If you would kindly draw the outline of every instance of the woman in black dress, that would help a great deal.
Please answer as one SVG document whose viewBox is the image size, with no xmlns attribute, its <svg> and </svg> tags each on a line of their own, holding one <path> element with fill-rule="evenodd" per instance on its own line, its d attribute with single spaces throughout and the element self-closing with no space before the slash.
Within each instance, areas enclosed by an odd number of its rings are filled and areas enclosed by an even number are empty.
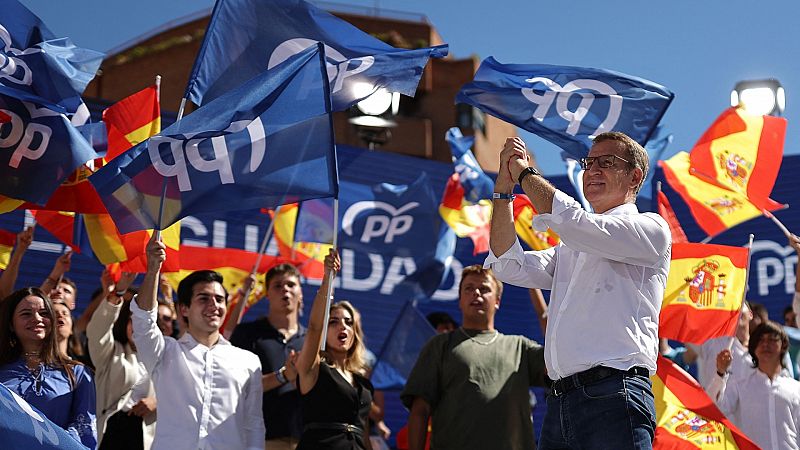
<svg viewBox="0 0 800 450">
<path fill-rule="evenodd" d="M 359 312 L 346 300 L 331 305 L 327 331 L 326 349 L 321 351 L 322 333 L 326 332 L 324 321 L 327 287 L 340 267 L 339 254 L 332 249 L 325 259 L 325 274 L 321 285 L 314 299 L 303 349 L 295 361 L 298 374 L 304 423 L 304 430 L 297 450 L 353 450 L 370 449 L 368 437 L 365 432 L 367 417 L 370 409 L 373 387 L 364 376 L 366 368 L 364 357 L 365 350 Z"/>
</svg>

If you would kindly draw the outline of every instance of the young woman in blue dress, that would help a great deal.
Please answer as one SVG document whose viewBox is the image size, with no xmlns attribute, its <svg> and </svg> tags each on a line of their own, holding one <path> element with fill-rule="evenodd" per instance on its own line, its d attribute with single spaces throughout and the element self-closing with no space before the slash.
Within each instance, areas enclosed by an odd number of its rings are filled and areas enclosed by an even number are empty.
<svg viewBox="0 0 800 450">
<path fill-rule="evenodd" d="M 0 382 L 38 409 L 49 419 L 66 430 L 71 436 L 90 449 L 96 448 L 97 442 L 95 415 L 95 388 L 91 373 L 80 363 L 70 359 L 60 351 L 57 342 L 57 323 L 53 305 L 50 299 L 38 288 L 26 288 L 17 291 L 5 298 L 0 305 Z"/>
</svg>

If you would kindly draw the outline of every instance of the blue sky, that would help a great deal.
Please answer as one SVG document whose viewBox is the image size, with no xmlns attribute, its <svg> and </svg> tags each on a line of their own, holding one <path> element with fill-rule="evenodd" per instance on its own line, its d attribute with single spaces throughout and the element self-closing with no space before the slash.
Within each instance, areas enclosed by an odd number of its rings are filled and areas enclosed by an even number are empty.
<svg viewBox="0 0 800 450">
<path fill-rule="evenodd" d="M 476 55 L 482 59 L 491 55 L 503 63 L 555 64 L 604 68 L 646 78 L 669 87 L 677 96 L 661 122 L 675 138 L 667 153 L 690 149 L 699 136 L 728 105 L 731 89 L 738 80 L 774 77 L 781 81 L 787 91 L 787 107 L 785 115 L 789 122 L 785 150 L 788 155 L 800 153 L 800 129 L 794 117 L 800 117 L 800 87 L 800 29 L 796 24 L 800 5 L 789 0 L 754 2 L 731 0 L 640 2 L 619 0 L 556 2 L 509 0 L 486 1 L 470 0 L 352 0 L 341 4 L 425 14 L 450 46 L 451 55 L 460 58 Z M 101 51 L 106 51 L 167 22 L 212 6 L 211 0 L 83 0 L 77 1 L 21 0 L 58 35 L 71 37 L 76 44 Z M 546 174 L 564 173 L 564 167 L 554 146 L 526 133 L 525 138 Z"/>
</svg>

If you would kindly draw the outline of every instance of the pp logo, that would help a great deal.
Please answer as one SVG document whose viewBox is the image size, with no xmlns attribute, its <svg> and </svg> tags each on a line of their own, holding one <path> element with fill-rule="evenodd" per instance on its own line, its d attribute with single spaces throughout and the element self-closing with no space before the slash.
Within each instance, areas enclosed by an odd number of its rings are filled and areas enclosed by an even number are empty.
<svg viewBox="0 0 800 450">
<path fill-rule="evenodd" d="M 37 108 L 33 103 L 21 102 L 29 114 L 30 120 L 21 116 L 11 108 L 5 109 L 0 106 L 0 114 L 5 118 L 5 123 L 0 123 L 0 148 L 15 148 L 9 160 L 8 166 L 17 169 L 24 158 L 32 161 L 40 159 L 47 151 L 53 131 L 47 124 L 34 122 L 34 119 L 42 117 L 58 116 L 59 114 L 46 108 Z"/>
<path fill-rule="evenodd" d="M 346 79 L 369 69 L 374 63 L 374 57 L 370 56 L 348 59 L 337 50 L 325 44 L 325 49 L 327 73 L 330 84 L 331 93 L 334 94 L 338 92 L 342 89 Z M 313 45 L 316 45 L 318 41 L 306 38 L 295 38 L 286 41 L 277 46 L 272 53 L 269 60 L 267 69 L 270 69 L 286 60 L 290 57 L 300 52 Z"/>
<path fill-rule="evenodd" d="M 364 201 L 353 204 L 345 213 L 342 220 L 342 230 L 349 235 L 353 236 L 353 225 L 357 217 L 365 211 L 374 211 L 367 217 L 360 240 L 363 243 L 368 243 L 374 238 L 383 237 L 384 243 L 389 244 L 393 242 L 396 237 L 405 233 L 413 226 L 413 216 L 405 213 L 419 206 L 419 202 L 410 202 L 398 208 L 390 204 L 379 201 Z M 388 215 L 376 214 L 381 211 L 385 211 Z"/>
<path fill-rule="evenodd" d="M 2 47 L 0 50 L 0 77 L 14 83 L 24 85 L 32 85 L 32 72 L 25 62 L 17 57 L 41 52 L 41 49 L 32 48 L 21 50 L 14 48 L 10 34 L 5 27 L 0 24 L 0 39 L 2 42 Z"/>
<path fill-rule="evenodd" d="M 562 86 L 550 79 L 543 77 L 536 77 L 525 80 L 533 85 L 539 84 L 544 85 L 546 91 L 538 87 L 522 88 L 521 92 L 526 99 L 532 103 L 538 105 L 532 116 L 541 122 L 547 116 L 551 106 L 555 103 L 556 113 L 568 122 L 566 133 L 573 136 L 577 134 L 583 121 L 590 109 L 596 98 L 594 94 L 586 92 L 575 92 L 579 90 L 591 90 L 609 98 L 609 106 L 607 115 L 605 119 L 590 136 L 590 139 L 604 132 L 611 131 L 619 119 L 621 113 L 623 100 L 612 87 L 605 83 L 594 79 L 576 79 Z M 568 108 L 568 102 L 572 95 L 580 95 L 580 101 L 573 111 Z"/>
<path fill-rule="evenodd" d="M 178 187 L 181 192 L 192 191 L 192 186 L 188 170 L 187 163 L 200 172 L 218 172 L 221 184 L 230 184 L 235 183 L 225 136 L 219 136 L 208 138 L 191 139 L 192 136 L 187 135 L 188 140 L 161 136 L 153 136 L 147 143 L 148 152 L 154 168 L 159 174 L 165 177 L 177 177 Z M 254 173 L 262 163 L 265 153 L 265 132 L 261 118 L 257 117 L 251 121 L 240 121 L 234 122 L 225 130 L 233 134 L 246 130 L 249 134 L 251 150 L 251 157 L 249 163 L 249 172 Z M 201 155 L 200 146 L 210 141 L 213 152 L 213 158 L 207 160 Z M 164 161 L 161 156 L 161 145 L 168 145 L 174 164 L 170 164 Z"/>
</svg>

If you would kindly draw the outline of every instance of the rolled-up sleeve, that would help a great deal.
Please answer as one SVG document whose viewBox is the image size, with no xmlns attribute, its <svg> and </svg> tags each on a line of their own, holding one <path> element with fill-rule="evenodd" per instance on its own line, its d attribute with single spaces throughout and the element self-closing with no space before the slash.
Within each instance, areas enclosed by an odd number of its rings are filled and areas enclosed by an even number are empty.
<svg viewBox="0 0 800 450">
<path fill-rule="evenodd" d="M 146 311 L 140 308 L 134 299 L 130 306 L 132 318 L 133 332 L 133 339 L 137 348 L 137 356 L 151 374 L 153 374 L 164 352 L 165 344 L 165 340 L 160 330 L 157 325 L 157 306 L 150 311 Z"/>
<path fill-rule="evenodd" d="M 590 213 L 585 210 L 573 199 L 561 191 L 555 191 L 552 207 L 552 213 L 536 216 L 533 221 L 534 227 L 538 230 L 550 228 L 557 233 L 564 244 L 572 250 L 597 255 L 616 261 L 640 266 L 655 267 L 662 263 L 665 256 L 669 258 L 671 246 L 671 235 L 667 224 L 659 215 L 650 213 L 620 214 L 610 213 L 602 214 Z M 635 205 L 624 204 L 620 207 L 635 208 Z"/>
<path fill-rule="evenodd" d="M 498 279 L 503 282 L 527 288 L 551 289 L 555 267 L 555 261 L 556 249 L 552 248 L 540 251 L 531 251 L 525 252 L 517 239 L 513 246 L 502 255 L 497 256 L 490 250 L 483 267 L 492 269 Z"/>
</svg>

